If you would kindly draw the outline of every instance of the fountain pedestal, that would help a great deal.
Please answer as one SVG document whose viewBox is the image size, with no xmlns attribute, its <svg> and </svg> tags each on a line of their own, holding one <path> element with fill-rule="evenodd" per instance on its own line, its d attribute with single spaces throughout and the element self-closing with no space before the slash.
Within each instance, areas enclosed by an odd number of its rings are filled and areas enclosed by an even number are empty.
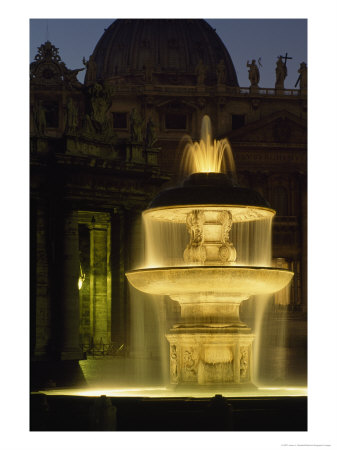
<svg viewBox="0 0 337 450">
<path fill-rule="evenodd" d="M 225 384 L 236 384 L 247 383 L 251 382 L 252 366 L 252 344 L 254 337 L 247 325 L 240 321 L 239 314 L 240 302 L 246 298 L 236 294 L 226 297 L 222 294 L 206 293 L 191 295 L 172 295 L 171 299 L 179 301 L 181 308 L 181 320 L 170 331 L 166 336 L 170 344 L 170 382 L 177 385 L 190 384 L 206 385 Z"/>
<path fill-rule="evenodd" d="M 252 365 L 252 344 L 254 337 L 249 328 L 239 318 L 239 304 L 251 295 L 264 295 L 279 291 L 290 282 L 293 274 L 287 270 L 274 268 L 227 266 L 186 266 L 180 267 L 140 269 L 127 272 L 128 280 L 133 286 L 142 291 L 154 295 L 169 295 L 171 299 L 179 302 L 181 306 L 181 320 L 166 335 L 170 345 L 170 365 L 171 383 L 177 385 L 239 385 L 251 383 Z"/>
<path fill-rule="evenodd" d="M 254 337 L 248 328 L 243 332 L 238 332 L 232 328 L 225 329 L 213 328 L 197 329 L 171 329 L 166 336 L 170 344 L 170 380 L 171 384 L 177 384 L 215 385 L 251 383 L 252 373 L 252 344 Z"/>
</svg>

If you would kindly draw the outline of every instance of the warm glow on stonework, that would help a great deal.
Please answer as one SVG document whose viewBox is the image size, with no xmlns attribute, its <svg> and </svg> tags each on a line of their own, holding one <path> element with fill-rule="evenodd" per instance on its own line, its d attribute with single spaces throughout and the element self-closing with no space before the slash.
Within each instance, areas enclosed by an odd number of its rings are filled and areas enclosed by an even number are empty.
<svg viewBox="0 0 337 450">
<path fill-rule="evenodd" d="M 180 319 L 166 334 L 170 347 L 170 381 L 172 385 L 233 385 L 256 389 L 252 382 L 253 372 L 253 357 L 252 344 L 255 337 L 250 328 L 240 320 L 239 304 L 254 295 L 265 296 L 279 291 L 291 282 L 294 273 L 287 270 L 279 270 L 270 267 L 270 256 L 265 267 L 241 266 L 237 264 L 238 253 L 232 241 L 232 224 L 270 221 L 276 212 L 267 207 L 264 199 L 250 189 L 241 189 L 234 184 L 235 166 L 230 146 L 226 139 L 211 145 L 211 131 L 210 120 L 206 115 L 202 122 L 202 141 L 187 146 L 187 163 L 196 171 L 179 187 L 158 195 L 148 209 L 143 214 L 144 219 L 165 223 L 185 225 L 185 235 L 189 236 L 189 241 L 182 253 L 181 263 L 174 267 L 157 265 L 151 253 L 156 249 L 149 247 L 149 260 L 154 262 L 146 268 L 127 272 L 126 276 L 133 287 L 144 293 L 161 296 L 167 295 L 181 306 Z M 146 240 L 154 241 L 154 233 L 148 233 Z M 159 232 L 158 240 L 165 239 L 163 232 Z M 220 204 L 223 198 L 228 200 L 228 204 Z M 270 248 L 270 241 L 261 244 Z M 198 198 L 204 199 L 198 205 Z M 206 176 L 199 172 L 207 172 Z"/>
</svg>

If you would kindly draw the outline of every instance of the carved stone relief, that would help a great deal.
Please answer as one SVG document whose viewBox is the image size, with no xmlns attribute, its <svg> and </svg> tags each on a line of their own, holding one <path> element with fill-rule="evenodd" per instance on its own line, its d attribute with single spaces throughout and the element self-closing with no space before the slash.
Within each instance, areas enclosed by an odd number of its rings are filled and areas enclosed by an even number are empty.
<svg viewBox="0 0 337 450">
<path fill-rule="evenodd" d="M 236 259 L 236 250 L 234 246 L 230 241 L 229 234 L 232 227 L 232 214 L 228 211 L 221 211 L 219 214 L 219 222 L 223 225 L 222 236 L 222 245 L 219 249 L 219 257 L 222 262 L 234 262 Z"/>
<path fill-rule="evenodd" d="M 176 345 L 171 345 L 170 350 L 170 367 L 171 383 L 175 384 L 178 383 L 179 379 L 178 362 L 178 358 Z"/>
<path fill-rule="evenodd" d="M 205 216 L 203 212 L 198 210 L 195 210 L 187 215 L 186 223 L 188 231 L 190 235 L 190 241 L 187 247 L 184 252 L 184 261 L 188 263 L 191 262 L 195 262 L 204 263 L 206 259 L 206 249 L 203 244 L 204 242 L 204 238 L 203 225 L 205 221 Z"/>
<path fill-rule="evenodd" d="M 247 379 L 248 375 L 248 369 L 249 365 L 248 356 L 248 348 L 246 347 L 241 347 L 240 352 L 240 376 L 241 380 L 243 380 Z"/>
<path fill-rule="evenodd" d="M 197 377 L 198 361 L 197 353 L 193 347 L 189 347 L 191 348 L 186 348 L 183 352 L 183 360 L 182 364 L 183 376 L 183 380 L 186 381 L 196 381 Z"/>
<path fill-rule="evenodd" d="M 87 138 L 93 139 L 100 142 L 108 143 L 112 143 L 115 136 L 112 123 L 112 117 L 110 111 L 111 104 L 113 93 L 113 89 L 111 86 L 104 84 L 96 83 L 88 88 L 89 100 L 89 107 L 84 120 L 84 126 L 82 131 L 82 135 Z"/>
</svg>

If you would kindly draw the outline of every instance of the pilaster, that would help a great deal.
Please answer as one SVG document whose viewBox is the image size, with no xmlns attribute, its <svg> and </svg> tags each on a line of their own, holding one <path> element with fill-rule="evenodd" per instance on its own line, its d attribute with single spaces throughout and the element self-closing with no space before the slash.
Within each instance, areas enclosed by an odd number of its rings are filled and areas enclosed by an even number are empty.
<svg viewBox="0 0 337 450">
<path fill-rule="evenodd" d="M 107 228 L 97 223 L 94 218 L 89 228 L 90 232 L 90 317 L 91 335 L 96 345 L 100 343 L 107 344 L 110 340 L 108 322 L 107 280 Z"/>
<path fill-rule="evenodd" d="M 36 234 L 32 240 L 35 244 L 31 251 L 36 251 L 33 257 L 35 262 L 35 278 L 36 282 L 35 303 L 35 307 L 31 312 L 35 314 L 34 323 L 36 323 L 35 336 L 34 356 L 39 358 L 47 355 L 49 342 L 51 335 L 51 304 L 49 283 L 50 271 L 48 256 L 48 247 L 47 243 L 48 235 L 47 230 L 48 228 L 46 212 L 39 205 L 36 209 L 36 220 L 32 232 Z"/>
<path fill-rule="evenodd" d="M 78 288 L 79 266 L 78 226 L 77 215 L 77 211 L 66 211 L 64 215 L 63 228 L 63 275 L 60 300 L 61 306 L 61 319 L 59 324 L 61 331 L 61 345 L 60 358 L 66 360 L 82 358 L 82 353 L 80 349 L 79 334 L 79 299 Z"/>
</svg>

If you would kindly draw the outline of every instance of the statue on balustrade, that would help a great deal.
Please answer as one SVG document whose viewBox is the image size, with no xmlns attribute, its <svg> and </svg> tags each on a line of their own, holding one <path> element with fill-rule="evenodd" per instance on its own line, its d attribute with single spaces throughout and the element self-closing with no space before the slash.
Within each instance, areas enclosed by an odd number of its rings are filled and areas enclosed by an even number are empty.
<svg viewBox="0 0 337 450">
<path fill-rule="evenodd" d="M 258 84 L 260 80 L 260 75 L 259 70 L 256 64 L 256 60 L 255 62 L 254 58 L 250 64 L 248 60 L 247 63 L 247 67 L 249 67 L 249 71 L 248 72 L 249 78 L 251 85 L 251 87 L 258 87 Z"/>
<path fill-rule="evenodd" d="M 279 56 L 277 61 L 276 68 L 276 79 L 275 88 L 278 89 L 284 89 L 284 83 L 285 79 L 287 76 L 287 67 L 285 62 L 283 62 L 282 56 Z"/>
<path fill-rule="evenodd" d="M 296 83 L 295 86 L 296 88 L 298 83 L 300 84 L 300 90 L 307 90 L 307 66 L 305 62 L 302 62 L 298 71 L 299 75 L 300 74 Z"/>
</svg>

